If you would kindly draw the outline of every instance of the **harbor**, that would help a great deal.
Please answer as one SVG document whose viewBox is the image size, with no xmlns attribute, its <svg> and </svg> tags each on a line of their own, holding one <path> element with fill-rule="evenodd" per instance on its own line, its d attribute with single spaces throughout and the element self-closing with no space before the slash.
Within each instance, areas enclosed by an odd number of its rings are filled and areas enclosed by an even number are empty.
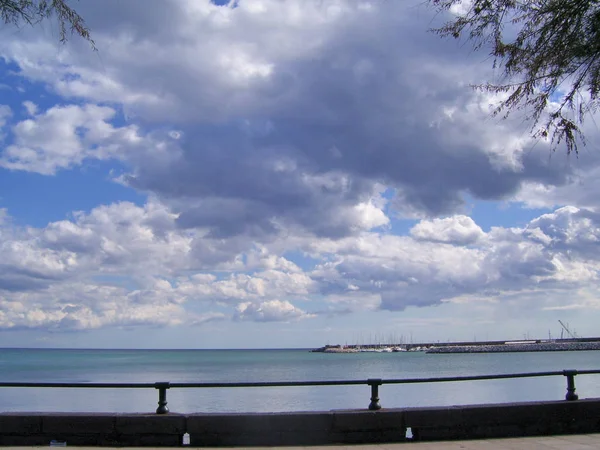
<svg viewBox="0 0 600 450">
<path fill-rule="evenodd" d="M 538 339 L 534 340 L 485 341 L 433 343 L 432 342 L 403 344 L 341 345 L 327 345 L 311 350 L 311 352 L 322 353 L 361 353 L 365 352 L 384 353 L 413 352 L 418 351 L 430 354 L 469 353 L 492 353 L 525 352 L 572 351 L 583 351 L 600 350 L 600 337 L 590 337 L 588 338 L 571 338 L 547 340 Z"/>
</svg>

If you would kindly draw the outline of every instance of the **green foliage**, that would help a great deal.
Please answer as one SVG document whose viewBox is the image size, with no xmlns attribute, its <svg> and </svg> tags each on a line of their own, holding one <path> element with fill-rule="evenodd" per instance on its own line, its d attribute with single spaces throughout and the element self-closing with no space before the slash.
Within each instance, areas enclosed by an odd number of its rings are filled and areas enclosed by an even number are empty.
<svg viewBox="0 0 600 450">
<path fill-rule="evenodd" d="M 53 17 L 57 19 L 59 26 L 59 39 L 61 43 L 65 43 L 70 35 L 76 34 L 89 42 L 95 50 L 95 44 L 91 37 L 90 32 L 81 16 L 72 8 L 67 3 L 68 0 L 0 0 L 0 18 L 4 23 L 19 26 L 23 23 L 34 25 L 46 19 Z"/>
<path fill-rule="evenodd" d="M 533 122 L 532 131 L 535 137 L 550 138 L 554 149 L 563 142 L 566 146 L 567 153 L 578 152 L 577 142 L 585 144 L 585 138 L 580 128 L 586 117 L 597 110 L 600 87 L 600 0 L 428 0 L 440 11 L 445 11 L 454 6 L 464 11 L 442 26 L 433 31 L 444 37 L 466 38 L 473 43 L 475 49 L 490 48 L 494 67 L 502 70 L 503 82 L 498 84 L 489 83 L 475 87 L 487 92 L 502 93 L 508 95 L 494 111 L 494 115 L 501 114 L 505 117 L 515 110 L 527 111 L 527 119 Z"/>
</svg>

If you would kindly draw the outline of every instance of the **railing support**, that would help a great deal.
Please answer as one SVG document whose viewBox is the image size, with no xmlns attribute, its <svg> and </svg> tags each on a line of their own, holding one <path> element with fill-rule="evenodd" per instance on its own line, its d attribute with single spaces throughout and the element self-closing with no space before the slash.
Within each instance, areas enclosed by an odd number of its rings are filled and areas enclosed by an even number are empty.
<svg viewBox="0 0 600 450">
<path fill-rule="evenodd" d="M 159 396 L 158 405 L 159 405 L 156 411 L 156 414 L 166 414 L 170 411 L 167 406 L 167 396 L 166 392 L 170 387 L 170 382 L 155 382 L 155 387 L 159 392 Z"/>
<path fill-rule="evenodd" d="M 368 379 L 367 382 L 370 387 L 371 385 L 371 401 L 368 407 L 369 410 L 377 410 L 381 409 L 381 405 L 379 402 L 379 394 L 378 390 L 380 385 L 382 385 L 382 379 Z"/>
<path fill-rule="evenodd" d="M 567 391 L 565 399 L 568 401 L 573 401 L 578 400 L 578 396 L 575 392 L 576 389 L 575 386 L 574 378 L 577 374 L 577 370 L 564 370 L 563 373 L 567 378 Z"/>
</svg>

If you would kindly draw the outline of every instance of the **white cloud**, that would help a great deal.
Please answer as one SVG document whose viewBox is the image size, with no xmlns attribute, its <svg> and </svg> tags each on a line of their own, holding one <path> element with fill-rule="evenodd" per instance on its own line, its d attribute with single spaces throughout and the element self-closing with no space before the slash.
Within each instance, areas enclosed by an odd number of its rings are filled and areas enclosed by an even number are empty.
<svg viewBox="0 0 600 450">
<path fill-rule="evenodd" d="M 561 290 L 566 294 L 584 285 L 597 283 L 600 266 L 598 255 L 598 216 L 588 211 L 581 211 L 576 208 L 563 208 L 533 220 L 524 228 L 494 228 L 486 235 L 470 220 L 463 220 L 464 224 L 456 231 L 454 219 L 422 222 L 413 228 L 413 238 L 368 233 L 335 241 L 325 240 L 308 244 L 307 249 L 316 258 L 327 258 L 331 261 L 319 265 L 310 275 L 318 282 L 322 294 L 339 297 L 350 296 L 359 293 L 380 295 L 382 309 L 401 310 L 409 306 L 425 306 L 439 304 L 444 301 L 469 295 L 485 297 L 511 292 L 517 295 L 532 288 Z M 466 230 L 474 230 L 475 240 Z"/>
<path fill-rule="evenodd" d="M 596 260 L 596 253 L 600 245 L 600 215 L 593 211 L 581 209 L 574 207 L 565 207 L 556 209 L 553 213 L 545 214 L 531 221 L 527 228 L 536 238 L 539 234 L 546 245 L 553 250 L 564 252 L 569 256 L 578 256 L 584 259 Z"/>
<path fill-rule="evenodd" d="M 129 291 L 119 287 L 76 282 L 74 283 L 56 284 L 44 290 L 33 292 L 12 292 L 0 291 L 0 303 L 2 310 L 0 317 L 0 329 L 35 328 L 60 331 L 92 329 L 109 326 L 124 326 L 151 325 L 174 326 L 184 323 L 186 316 L 184 309 L 155 287 L 150 291 Z"/>
<path fill-rule="evenodd" d="M 110 158 L 123 158 L 128 150 L 142 141 L 135 126 L 115 128 L 109 123 L 117 112 L 111 108 L 92 105 L 78 106 L 55 106 L 36 116 L 35 109 L 30 105 L 28 109 L 33 117 L 19 122 L 12 127 L 14 138 L 12 144 L 7 146 L 0 154 L 0 167 L 13 170 L 23 170 L 48 175 L 55 174 L 58 169 L 67 169 L 82 163 L 85 158 L 105 159 Z"/>
<path fill-rule="evenodd" d="M 196 249 L 220 245 L 228 240 L 212 238 L 201 231 L 177 228 L 177 217 L 164 204 L 152 201 L 143 207 L 122 203 L 99 207 L 86 214 L 77 212 L 71 220 L 53 222 L 42 228 L 20 228 L 6 220 L 0 230 L 0 245 L 3 257 L 0 279 L 0 299 L 5 306 L 0 326 L 11 328 L 82 329 L 111 326 L 199 324 L 231 318 L 242 320 L 281 321 L 380 309 L 401 310 L 409 306 L 437 305 L 452 299 L 528 296 L 531 290 L 576 293 L 584 286 L 597 286 L 600 267 L 597 248 L 600 242 L 600 219 L 595 213 L 577 208 L 562 208 L 534 219 L 524 228 L 494 228 L 486 234 L 464 217 L 422 222 L 413 229 L 413 237 L 388 235 L 369 231 L 339 239 L 293 236 L 258 245 L 247 239 L 229 247 L 221 247 L 222 257 L 217 265 L 213 255 L 200 253 Z M 282 255 L 290 251 L 305 251 L 315 262 L 315 268 L 302 268 Z M 540 303 L 540 307 L 558 308 L 579 302 L 574 298 L 569 302 Z M 312 312 L 293 305 L 298 301 L 309 302 Z"/>
<path fill-rule="evenodd" d="M 31 101 L 23 101 L 23 106 L 29 116 L 34 116 L 37 114 L 38 110 L 38 106 L 34 103 Z"/>
<path fill-rule="evenodd" d="M 50 223 L 46 228 L 40 230 L 35 241 L 56 252 L 72 252 L 80 255 L 80 260 L 89 262 L 89 267 L 104 273 L 118 273 L 124 270 L 130 275 L 140 275 L 150 270 L 152 274 L 162 270 L 165 275 L 178 268 L 187 266 L 194 234 L 182 232 L 175 227 L 176 216 L 161 204 L 154 202 L 147 203 L 143 208 L 127 202 L 119 203 L 95 208 L 89 214 L 75 213 L 73 221 L 67 220 Z"/>
<path fill-rule="evenodd" d="M 468 216 L 461 215 L 442 219 L 424 220 L 415 225 L 410 231 L 411 235 L 416 239 L 423 240 L 461 245 L 467 245 L 472 244 L 484 237 L 484 233 L 480 227 Z"/>
<path fill-rule="evenodd" d="M 349 238 L 336 242 L 312 245 L 311 250 L 316 254 L 328 255 L 335 260 L 319 266 L 311 275 L 319 282 L 323 293 L 344 295 L 348 290 L 375 293 L 381 296 L 381 307 L 385 309 L 404 309 L 407 305 L 426 306 L 437 304 L 444 298 L 450 298 L 462 293 L 485 288 L 489 276 L 484 269 L 485 255 L 484 250 L 416 241 L 408 237 L 390 236 L 379 236 L 373 233 L 357 238 Z"/>
<path fill-rule="evenodd" d="M 213 301 L 237 304 L 242 301 L 278 297 L 305 297 L 310 294 L 314 283 L 308 275 L 300 272 L 292 273 L 273 270 L 265 270 L 252 275 L 242 273 L 234 274 L 222 279 L 218 279 L 213 275 L 200 274 L 187 277 L 182 277 L 177 280 L 176 291 L 195 301 Z"/>
<path fill-rule="evenodd" d="M 0 300 L 7 307 L 0 328 L 81 329 L 142 324 L 169 325 L 185 324 L 196 325 L 230 317 L 238 304 L 257 301 L 266 305 L 266 320 L 289 320 L 300 311 L 283 309 L 279 317 L 273 310 L 279 303 L 268 303 L 281 298 L 303 298 L 310 295 L 314 282 L 294 263 L 250 242 L 232 252 L 227 251 L 222 264 L 232 274 L 223 278 L 201 271 L 205 265 L 215 270 L 211 254 L 206 261 L 203 255 L 193 251 L 195 244 L 201 241 L 210 246 L 212 240 L 195 231 L 176 228 L 176 215 L 157 202 L 151 202 L 142 207 L 124 202 L 96 208 L 89 213 L 75 213 L 72 220 L 53 222 L 41 229 L 17 227 L 5 220 L 0 231 Z M 246 315 L 247 320 L 257 316 Z M 284 307 L 288 300 L 281 300 Z"/>
<path fill-rule="evenodd" d="M 235 320 L 252 320 L 260 322 L 283 321 L 292 321 L 311 317 L 311 315 L 296 307 L 287 301 L 273 300 L 265 302 L 255 303 L 246 302 L 238 305 L 236 309 Z"/>
</svg>

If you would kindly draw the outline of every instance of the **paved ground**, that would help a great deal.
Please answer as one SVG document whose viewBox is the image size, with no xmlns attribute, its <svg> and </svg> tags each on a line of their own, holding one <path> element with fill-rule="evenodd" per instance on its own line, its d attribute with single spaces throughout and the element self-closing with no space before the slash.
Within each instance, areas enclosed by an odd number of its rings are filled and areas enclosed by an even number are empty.
<svg viewBox="0 0 600 450">
<path fill-rule="evenodd" d="M 600 434 L 588 434 L 586 435 L 548 436 L 540 437 L 516 438 L 481 440 L 437 442 L 406 443 L 371 445 L 341 446 L 286 447 L 285 450 L 333 450 L 337 449 L 344 450 L 471 450 L 588 450 L 600 450 Z M 46 449 L 49 447 L 3 447 L 2 450 Z M 92 447 L 70 447 L 71 449 L 110 450 L 110 448 Z M 249 447 L 249 450 L 264 450 L 264 447 Z M 164 450 L 164 448 L 159 449 L 145 448 L 143 450 Z M 210 450 L 208 447 L 203 450 Z"/>
<path fill-rule="evenodd" d="M 429 442 L 402 444 L 395 444 L 389 445 L 385 444 L 372 447 L 378 447 L 384 450 L 497 450 L 589 450 L 596 449 L 600 450 L 600 434 L 589 434 L 587 435 L 551 436 L 537 437 L 461 441 L 443 442 Z"/>
</svg>

